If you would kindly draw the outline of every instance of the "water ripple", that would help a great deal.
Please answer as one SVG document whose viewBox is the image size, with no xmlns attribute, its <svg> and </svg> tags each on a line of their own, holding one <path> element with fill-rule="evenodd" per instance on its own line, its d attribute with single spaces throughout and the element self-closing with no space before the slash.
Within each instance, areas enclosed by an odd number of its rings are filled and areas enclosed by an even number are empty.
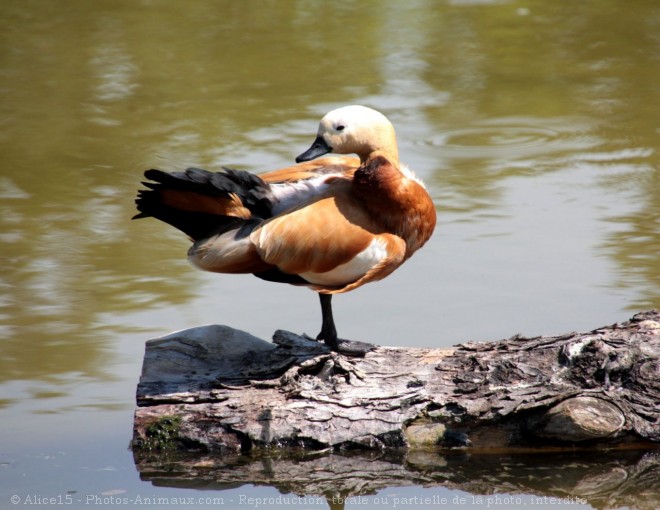
<svg viewBox="0 0 660 510">
<path fill-rule="evenodd" d="M 514 159 L 534 157 L 571 151 L 582 151 L 595 147 L 601 143 L 600 139 L 590 132 L 590 127 L 573 119 L 500 118 L 479 122 L 474 125 L 441 132 L 437 135 L 420 142 L 422 150 L 427 149 L 448 158 L 457 159 Z"/>
</svg>

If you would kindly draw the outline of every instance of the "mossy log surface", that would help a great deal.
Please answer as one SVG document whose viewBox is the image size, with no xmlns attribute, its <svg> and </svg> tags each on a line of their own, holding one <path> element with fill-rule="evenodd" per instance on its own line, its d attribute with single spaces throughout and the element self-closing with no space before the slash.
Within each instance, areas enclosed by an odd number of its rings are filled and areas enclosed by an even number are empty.
<svg viewBox="0 0 660 510">
<path fill-rule="evenodd" d="M 587 332 L 531 338 L 516 337 L 485 343 L 467 343 L 448 349 L 377 347 L 363 357 L 352 357 L 330 352 L 315 340 L 279 330 L 271 343 L 225 326 L 207 326 L 179 332 L 147 342 L 143 370 L 137 391 L 133 446 L 135 451 L 181 449 L 244 455 L 283 446 L 317 450 L 458 448 L 467 450 L 541 448 L 660 444 L 660 313 L 650 311 L 637 314 L 628 321 Z"/>
</svg>

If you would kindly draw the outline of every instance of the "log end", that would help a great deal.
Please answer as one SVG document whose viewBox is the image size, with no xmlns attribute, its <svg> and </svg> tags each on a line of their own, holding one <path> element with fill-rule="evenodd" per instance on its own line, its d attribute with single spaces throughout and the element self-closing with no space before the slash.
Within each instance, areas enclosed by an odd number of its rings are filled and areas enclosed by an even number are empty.
<svg viewBox="0 0 660 510">
<path fill-rule="evenodd" d="M 548 438 L 564 442 L 578 442 L 615 437 L 623 431 L 626 423 L 625 415 L 617 406 L 603 399 L 586 396 L 578 396 L 563 401 L 546 411 L 533 430 L 536 436 L 543 438 Z"/>
</svg>

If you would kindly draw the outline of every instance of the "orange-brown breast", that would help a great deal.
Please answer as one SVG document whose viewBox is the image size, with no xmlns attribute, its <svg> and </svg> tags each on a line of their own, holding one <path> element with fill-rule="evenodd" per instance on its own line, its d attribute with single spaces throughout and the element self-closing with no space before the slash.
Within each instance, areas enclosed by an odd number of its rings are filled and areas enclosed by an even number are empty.
<svg viewBox="0 0 660 510">
<path fill-rule="evenodd" d="M 413 179 L 407 177 L 384 156 L 377 156 L 370 159 L 355 172 L 353 183 L 353 193 L 364 201 L 364 206 L 381 224 L 384 230 L 400 237 L 406 242 L 406 258 L 409 257 L 429 239 L 436 225 L 436 214 L 434 205 L 428 193 L 423 186 Z"/>
</svg>

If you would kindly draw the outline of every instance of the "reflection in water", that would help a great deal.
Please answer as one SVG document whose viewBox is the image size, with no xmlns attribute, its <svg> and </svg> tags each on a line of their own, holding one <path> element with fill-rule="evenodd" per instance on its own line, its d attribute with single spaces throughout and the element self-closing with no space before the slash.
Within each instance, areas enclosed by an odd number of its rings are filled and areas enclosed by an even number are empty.
<svg viewBox="0 0 660 510">
<path fill-rule="evenodd" d="M 627 187 L 634 183 L 628 198 L 638 206 L 627 213 L 613 216 L 608 219 L 618 226 L 617 231 L 611 234 L 603 244 L 603 248 L 617 261 L 619 268 L 615 284 L 624 288 L 632 288 L 645 289 L 636 295 L 629 308 L 658 307 L 658 293 L 660 289 L 660 212 L 660 173 L 658 165 L 652 166 L 646 163 L 631 164 L 623 161 L 618 167 L 619 171 L 617 176 L 606 184 L 607 189 Z M 638 153 L 636 159 L 643 161 L 649 160 Z"/>
<path fill-rule="evenodd" d="M 647 510 L 655 509 L 660 503 L 660 455 L 657 450 L 647 452 L 617 450 L 604 452 L 567 452 L 550 454 L 537 452 L 514 455 L 452 453 L 444 455 L 433 451 L 391 452 L 376 454 L 347 453 L 343 454 L 274 452 L 268 456 L 252 457 L 247 456 L 227 457 L 199 454 L 156 454 L 134 453 L 136 465 L 142 479 L 149 481 L 156 486 L 224 490 L 252 484 L 271 486 L 283 494 L 325 497 L 328 503 L 346 501 L 355 496 L 373 495 L 386 488 L 403 486 L 446 487 L 482 497 L 482 508 L 495 506 L 493 496 L 529 495 L 531 504 L 541 505 L 553 498 L 555 503 L 588 504 L 597 509 L 622 507 Z M 395 505 L 380 505 L 392 509 Z"/>
</svg>

